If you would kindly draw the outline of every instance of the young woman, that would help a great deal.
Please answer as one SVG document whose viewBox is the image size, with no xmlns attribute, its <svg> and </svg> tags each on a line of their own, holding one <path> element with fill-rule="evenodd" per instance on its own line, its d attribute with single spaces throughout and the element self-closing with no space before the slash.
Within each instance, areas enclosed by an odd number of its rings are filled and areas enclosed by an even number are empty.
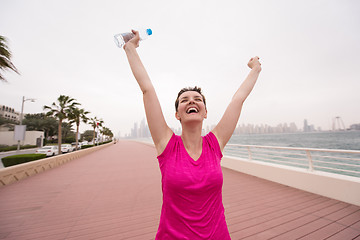
<svg viewBox="0 0 360 240">
<path fill-rule="evenodd" d="M 175 117 L 181 122 L 182 130 L 181 136 L 175 135 L 166 123 L 154 88 L 148 75 L 135 49 L 139 46 L 139 32 L 133 31 L 135 37 L 125 44 L 124 47 L 132 72 L 142 91 L 144 104 L 147 120 L 153 141 L 158 155 L 158 159 L 162 177 L 163 202 L 159 226 L 156 239 L 214 239 L 225 240 L 231 238 L 226 224 L 222 199 L 222 191 L 223 177 L 220 165 L 223 150 L 235 130 L 239 118 L 243 103 L 252 90 L 261 70 L 261 65 L 258 57 L 251 58 L 248 64 L 251 70 L 246 79 L 234 95 L 223 116 L 215 128 L 205 136 L 201 136 L 203 121 L 207 116 L 206 102 L 200 88 L 185 88 L 180 91 L 175 103 L 176 110 Z"/>
</svg>

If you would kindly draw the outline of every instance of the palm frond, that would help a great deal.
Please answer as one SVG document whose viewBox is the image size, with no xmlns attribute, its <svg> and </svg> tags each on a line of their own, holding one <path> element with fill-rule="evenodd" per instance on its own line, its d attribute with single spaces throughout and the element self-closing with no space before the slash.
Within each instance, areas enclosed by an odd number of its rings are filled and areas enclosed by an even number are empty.
<svg viewBox="0 0 360 240">
<path fill-rule="evenodd" d="M 19 72 L 15 66 L 11 61 L 12 54 L 8 48 L 7 44 L 7 40 L 4 36 L 0 36 L 0 70 L 3 71 L 10 69 L 11 70 L 18 74 L 19 74 Z M 0 71 L 0 80 L 6 82 L 8 82 L 7 81 Z"/>
</svg>

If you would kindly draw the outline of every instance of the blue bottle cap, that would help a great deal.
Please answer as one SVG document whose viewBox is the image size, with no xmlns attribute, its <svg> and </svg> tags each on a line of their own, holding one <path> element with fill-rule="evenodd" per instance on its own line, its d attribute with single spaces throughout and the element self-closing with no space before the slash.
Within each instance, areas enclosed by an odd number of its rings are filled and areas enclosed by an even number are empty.
<svg viewBox="0 0 360 240">
<path fill-rule="evenodd" d="M 152 35 L 152 30 L 151 29 L 147 29 L 146 31 L 148 35 Z"/>
</svg>

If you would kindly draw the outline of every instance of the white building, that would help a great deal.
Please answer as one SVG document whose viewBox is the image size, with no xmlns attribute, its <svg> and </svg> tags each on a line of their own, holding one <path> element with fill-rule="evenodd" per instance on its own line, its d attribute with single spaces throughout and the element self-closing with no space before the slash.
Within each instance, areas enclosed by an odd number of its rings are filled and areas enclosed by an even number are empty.
<svg viewBox="0 0 360 240">
<path fill-rule="evenodd" d="M 10 120 L 15 122 L 19 122 L 20 117 L 20 113 L 15 111 L 15 109 L 4 105 L 0 105 L 0 116 L 4 118 L 5 119 Z"/>
<path fill-rule="evenodd" d="M 25 134 L 25 138 L 22 142 L 21 140 L 21 145 L 37 145 L 42 146 L 44 136 L 44 132 L 40 131 L 26 131 Z M 14 131 L 3 131 L 1 132 L 0 133 L 0 145 L 6 145 L 10 146 L 17 145 L 17 142 L 14 137 Z"/>
</svg>

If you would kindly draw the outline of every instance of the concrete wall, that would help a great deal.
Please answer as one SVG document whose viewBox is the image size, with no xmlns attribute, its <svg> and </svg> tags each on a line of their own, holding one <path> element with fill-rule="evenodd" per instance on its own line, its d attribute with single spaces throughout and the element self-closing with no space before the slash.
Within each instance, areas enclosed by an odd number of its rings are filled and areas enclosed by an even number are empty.
<svg viewBox="0 0 360 240">
<path fill-rule="evenodd" d="M 303 169 L 278 165 L 256 161 L 252 161 L 245 159 L 227 157 L 222 158 L 222 166 L 231 169 L 244 173 L 268 180 L 292 187 L 338 200 L 360 206 L 360 178 L 353 177 L 317 171 L 311 171 Z"/>
<path fill-rule="evenodd" d="M 98 146 L 96 146 L 81 150 L 69 153 L 59 155 L 26 163 L 13 166 L 1 169 L 0 170 L 0 187 L 8 185 L 26 178 L 48 170 L 54 168 L 71 161 L 86 155 L 93 152 L 104 148 L 113 144 L 114 143 L 109 143 Z"/>
<path fill-rule="evenodd" d="M 26 131 L 25 136 L 25 140 L 23 141 L 21 141 L 21 145 L 36 145 L 36 139 L 39 138 L 44 138 L 44 132 L 38 131 Z M 17 145 L 17 141 L 14 140 L 14 131 L 3 131 L 5 132 L 0 132 L 0 144 L 12 146 L 13 145 Z"/>
</svg>

